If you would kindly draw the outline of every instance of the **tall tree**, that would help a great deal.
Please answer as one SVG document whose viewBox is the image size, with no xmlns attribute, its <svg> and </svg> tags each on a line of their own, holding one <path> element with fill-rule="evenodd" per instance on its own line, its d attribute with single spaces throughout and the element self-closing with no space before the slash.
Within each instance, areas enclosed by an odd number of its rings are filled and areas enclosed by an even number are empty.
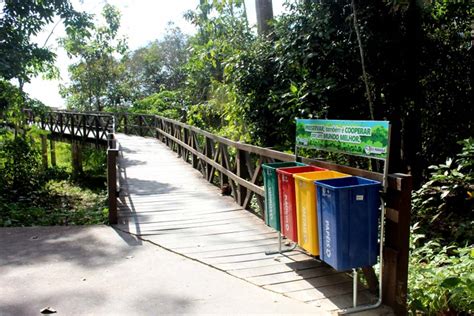
<svg viewBox="0 0 474 316">
<path fill-rule="evenodd" d="M 66 27 L 66 32 L 70 32 L 72 29 L 81 30 L 90 25 L 90 16 L 86 13 L 75 11 L 69 0 L 46 0 L 42 1 L 30 0 L 6 0 L 2 2 L 2 13 L 0 17 L 0 79 L 8 80 L 17 79 L 21 90 L 25 82 L 29 82 L 31 77 L 39 73 L 52 68 L 56 57 L 55 53 L 46 47 L 46 43 L 42 45 L 35 43 L 32 39 L 57 17 L 62 21 Z"/>
<path fill-rule="evenodd" d="M 188 38 L 180 29 L 169 22 L 165 35 L 162 39 L 153 41 L 149 44 L 130 53 L 124 61 L 129 78 L 133 81 L 134 95 L 137 99 L 148 96 L 161 90 L 175 90 L 180 88 L 184 85 L 185 77 L 184 67 L 187 61 L 189 53 L 187 49 Z"/>
<path fill-rule="evenodd" d="M 269 20 L 270 22 L 273 18 L 273 11 L 272 0 L 255 0 L 256 11 L 257 21 L 257 25 L 259 34 L 264 35 L 266 35 L 270 33 L 270 27 Z"/>
<path fill-rule="evenodd" d="M 77 62 L 69 66 L 69 70 L 71 82 L 68 86 L 63 86 L 60 93 L 67 98 L 68 107 L 84 110 L 91 110 L 102 111 L 106 106 L 115 107 L 127 100 L 127 91 L 123 91 L 121 77 L 122 79 L 123 69 L 115 56 L 123 56 L 127 49 L 126 39 L 118 36 L 118 31 L 120 27 L 120 13 L 118 9 L 112 5 L 106 4 L 103 9 L 102 14 L 107 24 L 99 26 L 94 26 L 90 32 L 83 32 L 80 30 L 75 30 L 68 33 L 66 37 L 61 40 L 61 43 L 70 57 L 75 57 L 79 59 Z"/>
<path fill-rule="evenodd" d="M 190 40 L 190 54 L 186 69 L 187 74 L 186 87 L 191 100 L 195 103 L 199 103 L 207 100 L 210 95 L 211 91 L 212 82 L 223 82 L 228 59 L 236 56 L 239 52 L 247 50 L 254 37 L 248 25 L 245 4 L 243 0 L 216 1 L 210 0 L 202 0 L 196 11 L 190 11 L 184 16 L 197 27 L 197 32 Z"/>
</svg>

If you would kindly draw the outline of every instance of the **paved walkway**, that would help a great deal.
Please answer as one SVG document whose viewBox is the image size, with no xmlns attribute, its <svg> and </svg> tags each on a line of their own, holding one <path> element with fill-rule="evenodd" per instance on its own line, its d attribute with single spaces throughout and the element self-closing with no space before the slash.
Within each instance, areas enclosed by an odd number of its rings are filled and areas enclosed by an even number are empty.
<svg viewBox="0 0 474 316">
<path fill-rule="evenodd" d="M 150 315 L 173 314 L 305 314 L 320 315 L 317 308 L 260 288 L 214 269 L 123 233 L 106 226 L 22 228 L 0 228 L 0 315 L 42 315 L 38 312 L 45 307 L 50 306 L 57 311 L 57 315 Z"/>
</svg>

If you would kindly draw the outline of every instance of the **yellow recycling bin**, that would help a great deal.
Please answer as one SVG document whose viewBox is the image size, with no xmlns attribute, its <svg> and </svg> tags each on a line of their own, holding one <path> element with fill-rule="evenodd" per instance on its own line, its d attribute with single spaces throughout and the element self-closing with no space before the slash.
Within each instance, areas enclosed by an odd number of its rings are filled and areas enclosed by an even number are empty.
<svg viewBox="0 0 474 316">
<path fill-rule="evenodd" d="M 316 256 L 319 255 L 318 222 L 317 224 L 317 201 L 314 181 L 335 178 L 348 177 L 350 175 L 334 171 L 316 171 L 314 172 L 309 172 L 296 174 L 292 175 L 295 179 L 296 210 L 298 239 L 298 244 L 312 255 Z"/>
</svg>

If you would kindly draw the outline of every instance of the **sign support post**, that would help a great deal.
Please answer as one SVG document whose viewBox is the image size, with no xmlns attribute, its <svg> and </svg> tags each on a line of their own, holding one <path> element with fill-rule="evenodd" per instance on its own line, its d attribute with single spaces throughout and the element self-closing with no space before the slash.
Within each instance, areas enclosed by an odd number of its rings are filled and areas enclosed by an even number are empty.
<svg viewBox="0 0 474 316">
<path fill-rule="evenodd" d="M 357 306 L 358 276 L 357 268 L 353 268 L 353 307 L 342 310 L 339 314 L 348 314 L 377 308 L 382 304 L 383 286 L 382 282 L 383 278 L 383 252 L 385 225 L 385 196 L 387 187 L 391 127 L 389 121 L 359 121 L 337 120 L 322 120 L 296 119 L 296 128 L 295 158 L 298 162 L 298 147 L 334 152 L 373 159 L 383 160 L 384 164 L 382 186 L 382 191 L 380 196 L 381 202 L 379 257 L 379 297 L 375 304 L 369 305 Z"/>
</svg>

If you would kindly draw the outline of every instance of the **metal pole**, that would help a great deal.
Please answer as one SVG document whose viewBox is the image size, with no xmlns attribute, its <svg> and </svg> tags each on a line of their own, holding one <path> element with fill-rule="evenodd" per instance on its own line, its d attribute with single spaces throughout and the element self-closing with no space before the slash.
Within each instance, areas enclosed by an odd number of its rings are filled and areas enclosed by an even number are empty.
<svg viewBox="0 0 474 316">
<path fill-rule="evenodd" d="M 297 245 L 295 242 L 292 247 L 284 249 L 282 249 L 282 236 L 280 230 L 278 233 L 278 251 L 265 251 L 266 256 L 267 255 L 280 254 L 292 251 L 296 249 Z"/>
<path fill-rule="evenodd" d="M 358 285 L 358 276 L 357 269 L 354 268 L 353 271 L 353 306 L 354 308 L 357 307 Z"/>
<path fill-rule="evenodd" d="M 278 252 L 281 253 L 282 253 L 282 238 L 280 230 L 278 233 L 278 241 L 279 243 L 278 248 Z"/>
<path fill-rule="evenodd" d="M 387 155 L 384 166 L 383 183 L 382 182 L 383 189 L 383 193 L 380 197 L 381 201 L 381 212 L 380 233 L 379 256 L 380 261 L 379 266 L 379 295 L 378 299 L 376 303 L 372 305 L 365 305 L 363 306 L 350 308 L 342 310 L 339 314 L 347 314 L 369 310 L 374 309 L 380 307 L 382 303 L 383 289 L 383 249 L 384 241 L 385 219 L 385 202 L 384 197 L 387 189 L 388 183 L 387 179 L 388 177 L 388 167 L 389 161 L 390 147 L 391 125 L 390 123 L 388 129 L 388 134 Z"/>
</svg>

